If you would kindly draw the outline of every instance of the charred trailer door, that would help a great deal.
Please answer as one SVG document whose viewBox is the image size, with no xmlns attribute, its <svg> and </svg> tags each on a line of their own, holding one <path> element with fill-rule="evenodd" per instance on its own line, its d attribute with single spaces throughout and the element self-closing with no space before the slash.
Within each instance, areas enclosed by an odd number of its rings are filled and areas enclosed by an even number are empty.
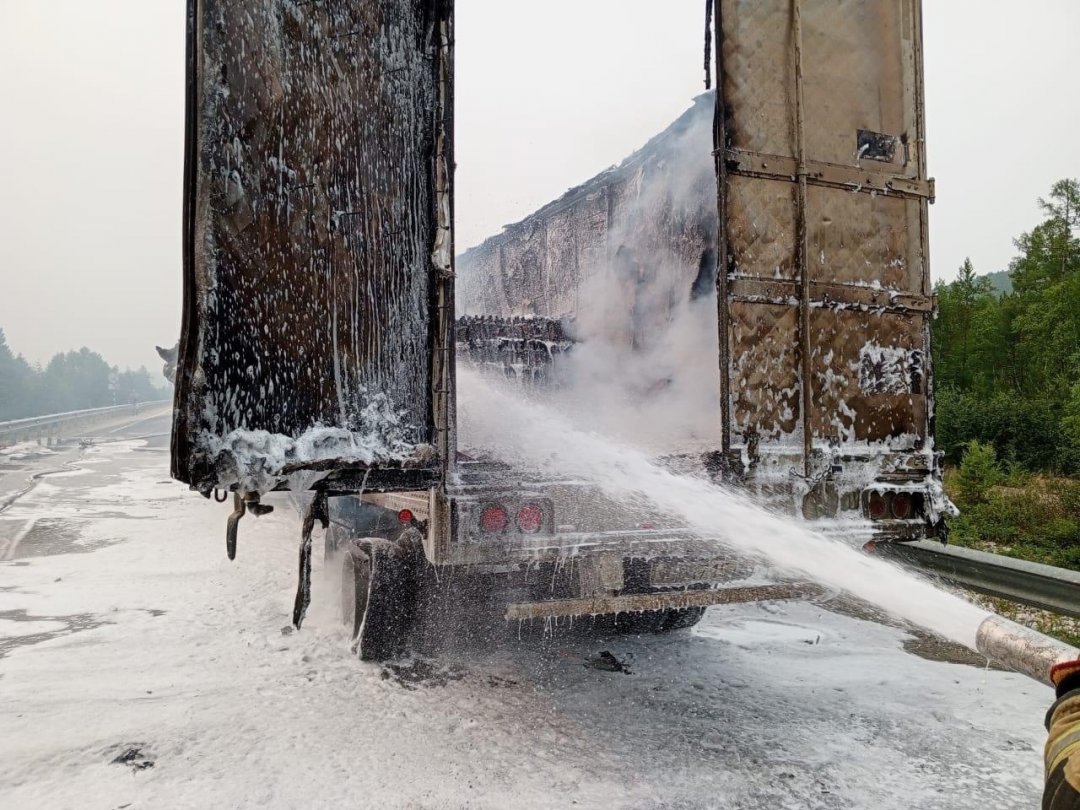
<svg viewBox="0 0 1080 810">
<path fill-rule="evenodd" d="M 249 493 L 290 486 L 310 486 L 317 473 L 328 475 L 321 488 L 423 489 L 440 481 L 453 454 L 451 129 L 452 113 L 451 1 L 447 0 L 342 0 L 308 3 L 274 0 L 189 0 L 184 228 L 184 300 L 172 452 L 172 475 L 198 489 L 229 488 Z"/>
<path fill-rule="evenodd" d="M 920 0 L 718 0 L 716 156 L 719 179 L 720 239 L 719 308 L 724 448 L 741 456 L 760 482 L 800 479 L 804 496 L 818 490 L 819 500 L 802 512 L 820 516 L 866 505 L 867 491 L 854 491 L 857 481 L 890 482 L 893 490 L 910 489 L 929 512 L 934 482 L 929 328 L 933 309 L 927 255 L 927 206 L 935 192 L 926 175 Z"/>
</svg>

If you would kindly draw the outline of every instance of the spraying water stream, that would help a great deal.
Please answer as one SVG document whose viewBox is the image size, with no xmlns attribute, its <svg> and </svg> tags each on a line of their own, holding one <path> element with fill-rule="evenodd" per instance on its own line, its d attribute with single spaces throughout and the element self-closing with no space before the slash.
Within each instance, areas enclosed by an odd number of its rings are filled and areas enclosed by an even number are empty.
<svg viewBox="0 0 1080 810">
<path fill-rule="evenodd" d="M 742 494 L 693 476 L 677 475 L 656 464 L 647 454 L 627 444 L 578 428 L 568 416 L 524 399 L 520 394 L 490 383 L 473 370 L 459 370 L 460 425 L 465 446 L 487 450 L 500 458 L 545 474 L 582 479 L 598 487 L 607 496 L 626 503 L 647 503 L 681 521 L 684 525 L 705 537 L 721 536 L 725 548 L 753 556 L 764 557 L 785 573 L 803 575 L 831 588 L 840 589 L 974 650 L 978 626 L 992 614 L 882 559 L 815 532 L 804 525 L 764 509 Z"/>
</svg>

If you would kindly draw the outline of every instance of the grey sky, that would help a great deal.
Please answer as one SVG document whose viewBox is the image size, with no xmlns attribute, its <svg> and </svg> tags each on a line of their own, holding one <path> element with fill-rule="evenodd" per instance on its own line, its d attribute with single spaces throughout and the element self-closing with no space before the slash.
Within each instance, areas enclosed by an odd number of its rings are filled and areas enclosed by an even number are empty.
<svg viewBox="0 0 1080 810">
<path fill-rule="evenodd" d="M 151 345 L 174 340 L 179 330 L 184 17 L 183 0 L 0 0 L 0 324 L 15 350 L 40 363 L 56 352 L 87 344 L 119 365 L 158 365 Z M 626 155 L 673 119 L 701 89 L 702 0 L 458 0 L 458 247 L 468 247 Z M 1080 4 L 1074 0 L 924 0 L 930 169 L 938 182 L 939 202 L 930 210 L 933 274 L 949 278 L 967 254 L 982 273 L 1005 267 L 1013 254 L 1012 238 L 1040 220 L 1035 201 L 1060 176 L 1080 176 L 1080 114 L 1074 58 L 1080 37 Z"/>
</svg>

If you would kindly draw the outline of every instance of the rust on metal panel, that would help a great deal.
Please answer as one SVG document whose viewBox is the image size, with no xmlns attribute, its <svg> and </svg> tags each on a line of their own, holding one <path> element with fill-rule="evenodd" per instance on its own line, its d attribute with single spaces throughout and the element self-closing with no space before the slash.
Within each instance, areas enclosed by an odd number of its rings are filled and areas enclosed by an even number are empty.
<svg viewBox="0 0 1080 810">
<path fill-rule="evenodd" d="M 726 231 L 730 255 L 729 275 L 735 278 L 797 279 L 795 251 L 797 208 L 796 190 L 789 176 L 785 181 L 767 180 L 730 173 L 727 180 L 726 210 L 728 218 Z"/>
<path fill-rule="evenodd" d="M 796 359 L 797 309 L 786 302 L 782 305 L 733 301 L 729 305 L 731 343 L 739 349 L 732 357 L 731 378 L 737 382 L 732 391 L 732 433 L 748 443 L 752 436 L 768 440 L 781 440 L 796 434 L 799 411 L 799 384 Z"/>
<path fill-rule="evenodd" d="M 809 185 L 830 187 L 848 191 L 909 197 L 934 199 L 934 181 L 908 177 L 878 170 L 869 165 L 854 167 L 807 160 L 807 181 Z M 769 179 L 790 180 L 797 175 L 797 162 L 789 157 L 748 152 L 741 150 L 729 149 L 724 151 L 724 159 L 743 176 Z"/>
<path fill-rule="evenodd" d="M 759 0 L 753 3 L 742 0 L 719 0 L 717 11 L 719 53 L 722 59 L 722 70 L 716 86 L 722 90 L 724 108 L 729 121 L 725 146 L 753 152 L 795 156 L 794 108 L 793 55 L 790 47 L 792 18 L 789 0 Z"/>
<path fill-rule="evenodd" d="M 914 178 L 927 178 L 925 110 L 925 95 L 923 55 L 922 7 L 921 0 L 905 5 L 905 39 L 910 42 L 911 56 L 905 63 L 910 74 L 907 80 L 909 97 L 905 106 L 908 114 L 907 125 L 916 133 L 916 137 L 908 142 L 909 160 L 914 168 Z M 927 296 L 931 296 L 932 286 L 929 263 L 929 249 L 928 206 L 921 205 L 918 212 L 919 249 L 921 253 L 923 266 L 922 293 Z M 931 187 L 929 202 L 933 203 L 936 197 L 933 178 L 928 178 Z M 929 343 L 929 325 L 927 331 L 927 343 Z"/>
<path fill-rule="evenodd" d="M 811 296 L 819 308 L 836 309 L 857 309 L 864 313 L 892 312 L 896 313 L 915 312 L 929 313 L 933 311 L 933 299 L 920 295 L 865 286 L 811 280 Z M 730 297 L 732 301 L 785 305 L 796 299 L 799 293 L 799 283 L 789 279 L 779 280 L 766 280 L 750 278 L 739 278 L 730 280 Z"/>
<path fill-rule="evenodd" d="M 717 10 L 722 124 L 722 233 L 726 233 L 724 300 L 729 377 L 725 382 L 731 401 L 730 424 L 733 443 L 759 441 L 800 447 L 808 474 L 811 455 L 836 444 L 875 442 L 891 450 L 912 451 L 924 448 L 931 418 L 928 312 L 933 309 L 926 256 L 926 207 L 936 191 L 926 175 L 921 81 L 921 4 L 919 0 L 837 0 L 827 3 L 804 0 L 720 0 Z"/>
<path fill-rule="evenodd" d="M 438 94 L 435 150 L 436 238 L 431 259 L 436 273 L 437 321 L 434 335 L 432 417 L 436 432 L 436 449 L 441 462 L 444 481 L 450 475 L 457 455 L 456 412 L 455 293 L 453 260 L 454 250 L 454 206 L 453 181 L 454 165 L 454 19 L 447 4 L 440 8 L 433 21 L 434 35 L 437 41 L 437 89 Z"/>
<path fill-rule="evenodd" d="M 812 187 L 808 189 L 808 252 L 810 257 L 809 276 L 812 281 L 871 287 L 891 292 L 921 293 L 921 258 L 916 251 L 913 256 L 908 217 L 909 207 L 917 209 L 920 202 L 883 195 L 868 196 L 830 188 Z"/>
<path fill-rule="evenodd" d="M 713 147 L 717 220 L 716 224 L 717 270 L 716 278 L 717 296 L 718 366 L 720 380 L 721 428 L 721 450 L 725 457 L 730 457 L 732 441 L 732 405 L 730 365 L 731 356 L 729 312 L 727 303 L 729 282 L 729 244 L 727 204 L 727 163 L 723 158 L 724 151 L 727 147 L 728 133 L 723 93 L 718 89 L 714 94 L 713 119 Z M 710 21 L 713 29 L 707 33 L 716 44 L 714 54 L 717 87 L 723 87 L 725 78 L 720 17 L 720 11 Z M 714 6 L 710 3 L 710 17 Z"/>
<path fill-rule="evenodd" d="M 716 605 L 764 601 L 813 599 L 822 595 L 825 589 L 810 583 L 792 583 L 761 586 L 733 587 L 708 590 L 694 590 L 576 599 L 567 599 L 528 603 L 512 603 L 506 608 L 505 619 L 509 621 L 550 618 L 560 616 L 597 615 L 664 610 L 673 610 Z"/>
<path fill-rule="evenodd" d="M 899 137 L 908 132 L 905 101 L 910 87 L 905 77 L 905 62 L 911 58 L 910 44 L 903 39 L 902 15 L 911 0 L 830 0 L 826 2 L 803 1 L 803 34 L 806 56 L 803 65 L 806 94 L 806 124 L 807 152 L 816 160 L 841 164 L 855 163 L 857 156 L 857 131 L 862 129 Z M 902 150 L 894 168 L 904 173 Z"/>
<path fill-rule="evenodd" d="M 438 313 L 454 311 L 448 255 L 452 250 L 449 200 L 450 164 L 447 30 L 452 8 L 449 0 L 359 0 L 337 3 L 283 3 L 273 0 L 189 0 L 188 122 L 185 179 L 184 308 L 172 474 L 201 490 L 224 484 L 221 470 L 239 463 L 219 446 L 234 430 L 295 441 L 316 426 L 365 440 L 379 438 L 392 421 L 397 452 L 368 460 L 373 467 L 433 466 L 432 444 L 446 454 L 451 366 L 439 354 L 453 325 Z"/>
<path fill-rule="evenodd" d="M 893 441 L 905 444 L 897 449 L 921 450 L 926 413 L 926 400 L 924 390 L 923 315 L 912 313 L 875 313 L 871 316 L 858 309 L 838 309 L 818 308 L 811 315 L 811 329 L 822 338 L 812 350 L 811 365 L 815 396 L 812 425 L 814 437 L 838 444 Z"/>
<path fill-rule="evenodd" d="M 802 0 L 793 0 L 792 13 L 792 30 L 795 97 L 796 171 L 797 195 L 796 220 L 796 274 L 800 282 L 799 318 L 800 408 L 802 419 L 804 474 L 809 477 L 813 472 L 812 465 L 813 437 L 811 421 L 812 417 L 813 380 L 810 371 L 810 355 L 812 343 L 810 309 L 810 274 L 808 252 L 807 174 L 806 103 L 804 72 L 802 20 Z"/>
</svg>

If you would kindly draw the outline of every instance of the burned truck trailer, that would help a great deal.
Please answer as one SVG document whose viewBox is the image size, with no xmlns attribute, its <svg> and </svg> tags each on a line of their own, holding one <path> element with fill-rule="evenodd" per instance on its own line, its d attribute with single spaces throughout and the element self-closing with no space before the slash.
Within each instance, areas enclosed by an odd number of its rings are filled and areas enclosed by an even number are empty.
<svg viewBox="0 0 1080 810">
<path fill-rule="evenodd" d="M 468 315 L 459 331 L 459 357 L 544 379 L 569 347 L 557 344 L 557 354 L 544 354 L 523 324 L 555 322 L 578 343 L 601 339 L 639 352 L 687 311 L 686 304 L 707 295 L 716 309 L 711 366 L 694 371 L 716 375 L 717 399 L 712 431 L 697 431 L 716 443 L 702 449 L 707 465 L 786 512 L 817 521 L 863 521 L 868 539 L 911 540 L 945 534 L 945 517 L 953 511 L 940 486 L 940 461 L 933 450 L 929 329 L 933 308 L 926 248 L 926 209 L 935 189 L 925 172 L 917 3 L 850 3 L 851 17 L 824 3 L 802 2 L 719 9 L 724 32 L 719 96 L 701 95 L 684 115 L 632 156 L 457 257 L 457 306 Z M 801 12 L 796 40 L 759 41 L 760 31 L 789 24 L 795 9 Z M 885 50 L 871 53 L 860 42 L 871 30 Z M 599 306 L 613 307 L 623 318 L 596 317 L 589 314 Z"/>
<path fill-rule="evenodd" d="M 448 0 L 350 0 L 333 4 L 246 0 L 189 0 L 184 225 L 184 302 L 172 451 L 173 476 L 205 494 L 232 491 L 234 507 L 225 538 L 234 557 L 241 518 L 270 509 L 261 496 L 282 488 L 312 493 L 303 522 L 294 623 L 300 626 L 309 601 L 313 528 L 324 525 L 329 560 L 343 569 L 342 605 L 364 658 L 382 658 L 404 649 L 430 601 L 463 594 L 504 603 L 506 619 L 585 613 L 617 615 L 640 629 L 669 629 L 695 622 L 705 605 L 777 593 L 720 586 L 739 575 L 740 567 L 679 527 L 658 528 L 579 483 L 508 476 L 503 462 L 472 460 L 458 451 L 455 407 L 456 353 L 505 369 L 508 346 L 524 371 L 601 338 L 648 352 L 658 311 L 672 319 L 687 298 L 715 302 L 709 356 L 716 393 L 715 442 L 702 455 L 711 471 L 813 518 L 861 514 L 884 533 L 902 540 L 924 534 L 943 508 L 932 454 L 926 209 L 933 187 L 925 178 L 919 0 L 717 2 L 716 91 L 629 161 L 462 258 L 462 320 L 456 324 L 453 218 L 453 4 Z M 612 321 L 585 319 L 588 283 L 615 277 Z"/>
</svg>

